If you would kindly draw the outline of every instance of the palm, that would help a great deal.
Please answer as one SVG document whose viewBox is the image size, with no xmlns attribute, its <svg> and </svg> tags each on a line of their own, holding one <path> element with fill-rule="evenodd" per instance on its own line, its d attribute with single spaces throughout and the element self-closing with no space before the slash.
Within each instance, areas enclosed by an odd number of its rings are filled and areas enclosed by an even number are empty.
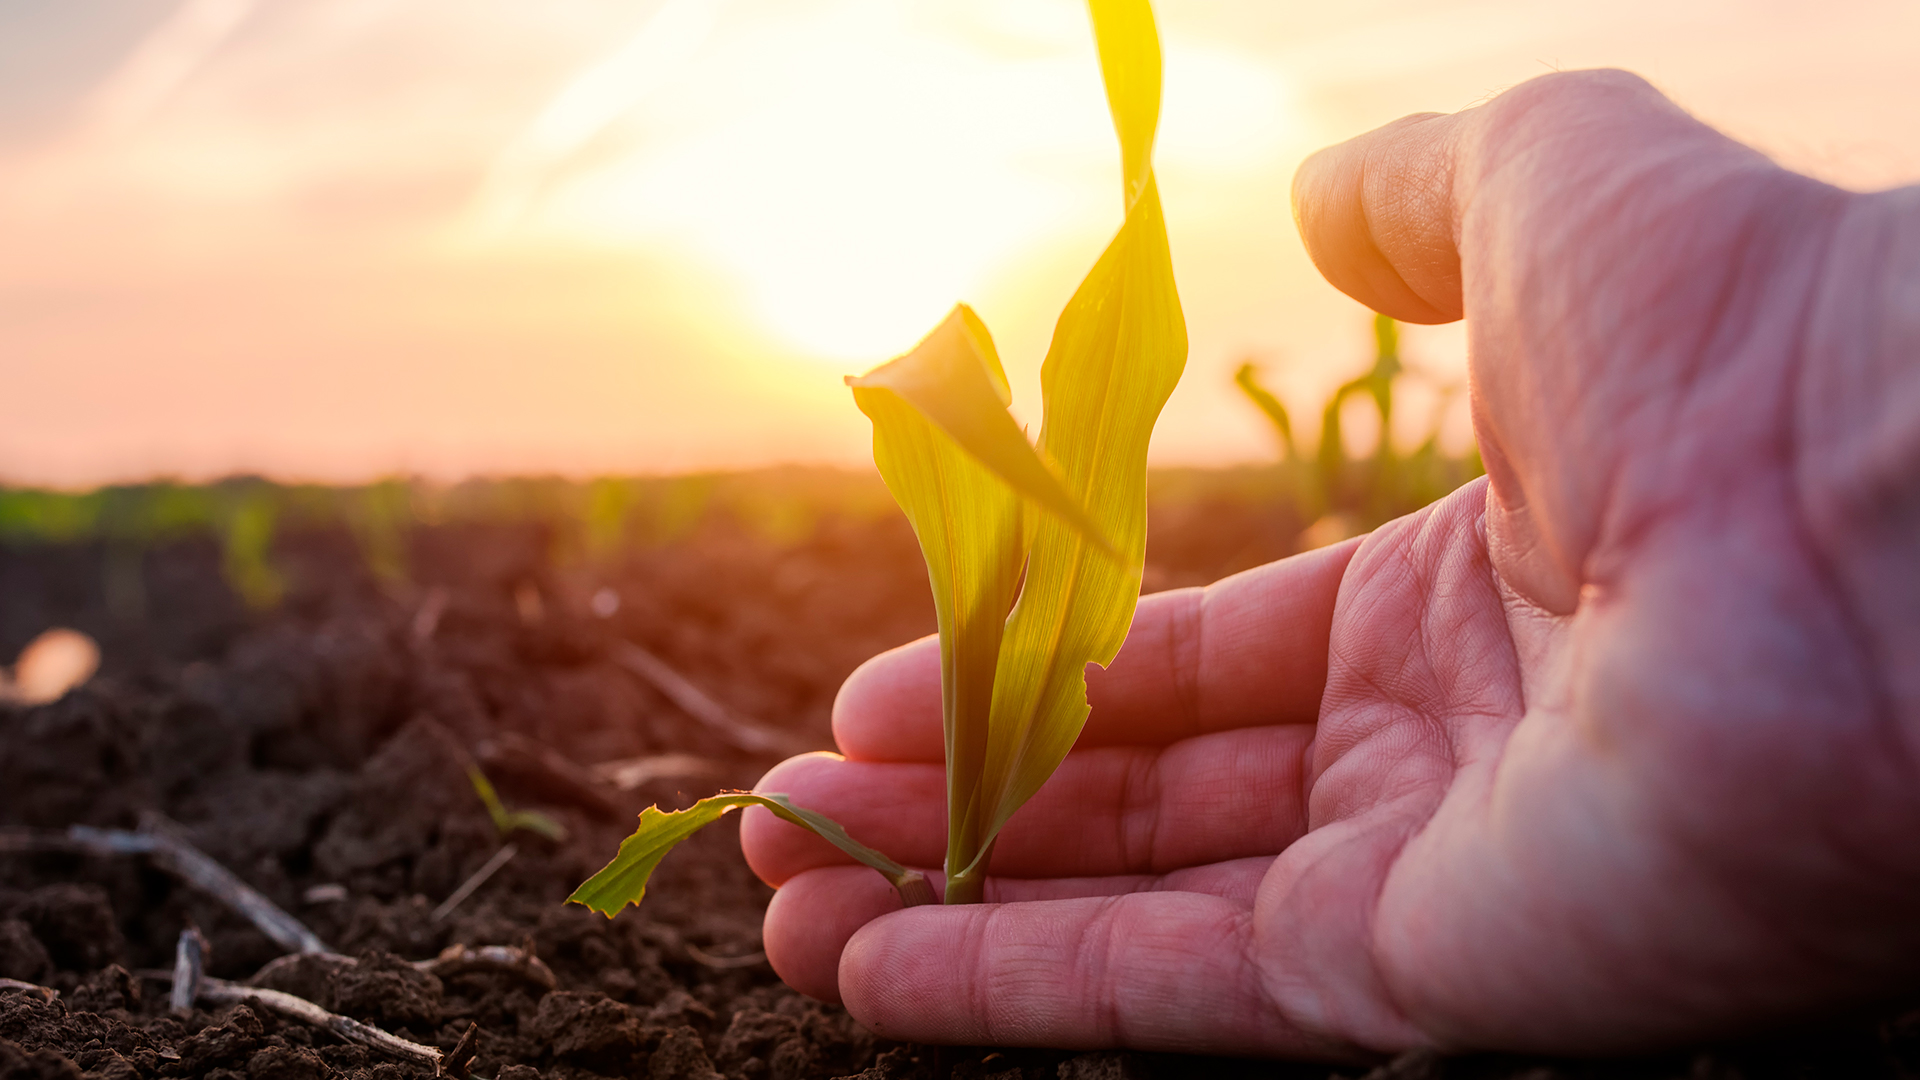
<svg viewBox="0 0 1920 1080">
<path fill-rule="evenodd" d="M 1607 76 L 1537 83 L 1473 116 L 1403 124 L 1302 173 L 1302 230 L 1330 279 L 1387 313 L 1430 322 L 1471 313 L 1476 422 L 1491 477 L 1353 544 L 1285 561 L 1209 588 L 1149 598 L 1114 669 L 1089 681 L 1094 710 L 1080 749 L 1011 825 L 996 852 L 988 900 L 1035 902 L 885 914 L 895 906 L 879 879 L 778 823 L 750 817 L 743 837 L 755 869 L 782 888 L 768 916 L 767 947 L 783 977 L 895 1037 L 1301 1054 L 1425 1044 L 1560 1049 L 1624 1047 L 1727 1028 L 1885 992 L 1920 953 L 1920 930 L 1903 910 L 1920 873 L 1920 785 L 1913 784 L 1920 680 L 1896 661 L 1915 654 L 1912 518 L 1862 512 L 1912 496 L 1912 433 L 1844 376 L 1806 368 L 1808 342 L 1834 337 L 1807 296 L 1835 271 L 1844 197 L 1781 172 L 1677 115 L 1642 87 Z M 767 779 L 904 861 L 937 867 L 944 836 L 936 659 L 926 642 L 878 660 L 848 682 L 835 723 L 847 759 L 796 758 Z M 1908 454 L 1862 484 L 1855 461 L 1886 444 Z M 1814 487 L 1825 474 L 1852 475 L 1855 486 Z"/>
</svg>

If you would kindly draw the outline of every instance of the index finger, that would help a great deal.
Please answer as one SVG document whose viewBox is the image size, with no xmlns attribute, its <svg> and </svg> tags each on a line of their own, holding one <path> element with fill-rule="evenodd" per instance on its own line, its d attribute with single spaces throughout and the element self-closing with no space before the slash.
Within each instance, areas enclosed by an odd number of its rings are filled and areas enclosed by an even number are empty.
<svg viewBox="0 0 1920 1080">
<path fill-rule="evenodd" d="M 1088 668 L 1088 695 L 1092 711 L 1079 745 L 1164 744 L 1210 732 L 1261 725 L 1315 722 L 1326 677 L 1328 641 L 1339 581 L 1359 541 L 1355 539 L 1243 572 L 1204 588 L 1181 589 L 1142 597 L 1127 641 L 1109 669 Z M 944 755 L 938 639 L 929 636 L 876 657 L 857 669 L 844 684 L 833 707 L 833 728 L 837 744 L 848 758 L 870 761 L 940 761 Z"/>
</svg>

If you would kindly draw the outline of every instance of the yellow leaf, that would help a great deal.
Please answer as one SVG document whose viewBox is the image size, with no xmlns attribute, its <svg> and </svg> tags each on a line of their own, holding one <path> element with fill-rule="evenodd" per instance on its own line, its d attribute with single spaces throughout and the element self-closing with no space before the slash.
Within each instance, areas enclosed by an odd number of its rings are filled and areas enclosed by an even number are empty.
<svg viewBox="0 0 1920 1080">
<path fill-rule="evenodd" d="M 1149 0 L 1089 0 L 1110 109 L 1122 147 L 1125 204 L 1129 210 L 1151 183 L 1151 156 L 1160 108 L 1162 65 L 1160 45 Z"/>
<path fill-rule="evenodd" d="M 875 422 L 876 462 L 921 540 L 940 618 L 949 789 L 948 903 L 978 900 L 992 842 L 1008 818 L 1044 784 L 1076 740 L 1086 720 L 1085 666 L 1110 663 L 1125 639 L 1138 598 L 1144 560 L 1146 455 L 1154 423 L 1184 368 L 1187 343 L 1151 161 L 1160 97 L 1160 48 L 1147 0 L 1089 0 L 1108 96 L 1122 150 L 1126 213 L 1123 226 L 1061 315 L 1042 372 L 1044 420 L 1037 454 L 1007 412 L 1006 380 L 984 326 L 963 306 L 912 353 L 853 382 L 858 403 Z M 1049 513 L 1023 515 L 1021 495 Z M 1003 627 L 1001 620 L 1017 586 L 1020 595 Z"/>
<path fill-rule="evenodd" d="M 985 325 L 969 307 L 961 303 L 916 349 L 866 374 L 846 380 L 861 401 L 861 390 L 890 390 L 1011 487 L 1090 536 L 1103 551 L 1113 551 L 1095 524 L 1031 445 L 1007 410 L 1011 397 L 1004 371 Z"/>
<path fill-rule="evenodd" d="M 994 673 L 1007 612 L 1012 604 L 1024 556 L 1021 501 L 1012 489 L 897 393 L 875 386 L 855 385 L 855 401 L 874 423 L 874 458 L 887 485 L 910 520 L 921 546 L 935 603 L 942 657 L 943 721 L 949 794 L 975 790 L 985 757 Z M 949 813 L 949 846 L 965 845 L 973 823 L 970 815 Z"/>
</svg>

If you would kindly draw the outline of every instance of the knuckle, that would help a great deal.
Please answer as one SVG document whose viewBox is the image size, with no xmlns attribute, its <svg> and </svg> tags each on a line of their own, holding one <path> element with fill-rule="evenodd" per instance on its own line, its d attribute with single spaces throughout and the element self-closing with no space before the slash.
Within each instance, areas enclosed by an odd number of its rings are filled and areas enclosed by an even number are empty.
<svg viewBox="0 0 1920 1080">
<path fill-rule="evenodd" d="M 1667 100 L 1652 84 L 1639 75 L 1621 69 L 1593 69 L 1551 73 L 1528 80 L 1500 94 L 1488 105 L 1489 116 L 1510 122 L 1523 117 L 1545 115 L 1557 118 L 1570 117 L 1600 109 L 1643 108 L 1652 104 L 1664 104 Z"/>
</svg>

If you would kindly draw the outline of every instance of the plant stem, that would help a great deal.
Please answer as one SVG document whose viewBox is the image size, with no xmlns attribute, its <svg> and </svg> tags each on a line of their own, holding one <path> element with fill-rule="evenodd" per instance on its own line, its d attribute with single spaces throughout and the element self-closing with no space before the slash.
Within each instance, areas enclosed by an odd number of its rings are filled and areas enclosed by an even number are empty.
<svg viewBox="0 0 1920 1080">
<path fill-rule="evenodd" d="M 949 874 L 945 884 L 944 903 L 949 905 L 960 904 L 975 904 L 984 902 L 984 887 L 987 874 L 986 869 L 991 860 L 992 842 L 977 860 L 970 862 L 974 868 L 972 873 Z"/>
<path fill-rule="evenodd" d="M 944 903 L 948 905 L 961 904 L 974 904 L 983 902 L 984 888 L 984 876 L 977 874 L 973 876 L 949 878 L 946 884 Z"/>
</svg>

